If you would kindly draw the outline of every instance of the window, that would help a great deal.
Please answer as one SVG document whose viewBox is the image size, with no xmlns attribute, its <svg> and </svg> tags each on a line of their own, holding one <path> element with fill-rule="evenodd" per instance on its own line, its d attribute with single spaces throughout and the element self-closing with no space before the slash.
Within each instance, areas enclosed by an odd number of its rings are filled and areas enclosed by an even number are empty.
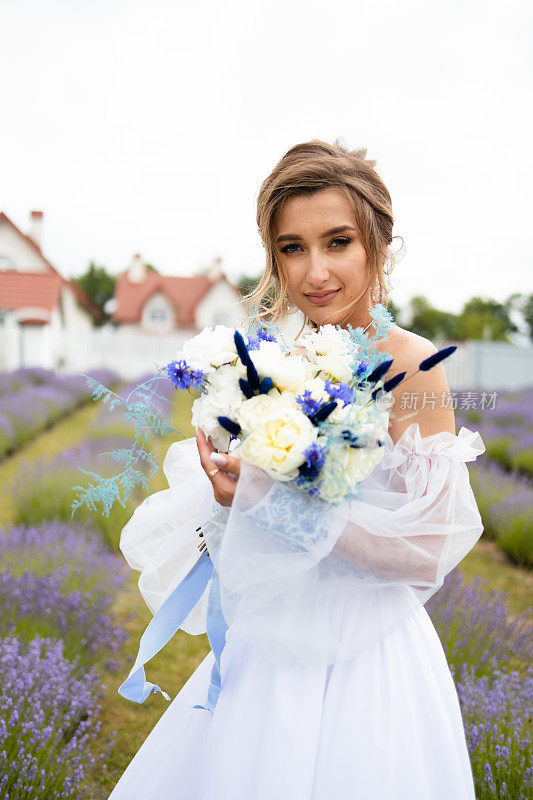
<svg viewBox="0 0 533 800">
<path fill-rule="evenodd" d="M 156 322 L 167 322 L 167 309 L 159 307 L 160 308 L 156 307 L 151 309 L 150 313 L 150 317 L 151 321 Z"/>
</svg>

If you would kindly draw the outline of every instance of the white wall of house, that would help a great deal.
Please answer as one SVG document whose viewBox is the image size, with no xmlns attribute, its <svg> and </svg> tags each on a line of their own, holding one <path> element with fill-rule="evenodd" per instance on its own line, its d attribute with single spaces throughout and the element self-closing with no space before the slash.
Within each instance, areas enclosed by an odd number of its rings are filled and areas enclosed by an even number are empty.
<svg viewBox="0 0 533 800">
<path fill-rule="evenodd" d="M 27 241 L 26 241 L 5 222 L 0 222 L 0 269 L 15 269 L 19 271 L 38 272 L 50 272 L 49 268 L 43 260 Z"/>
<path fill-rule="evenodd" d="M 243 319 L 246 314 L 244 304 L 239 294 L 226 281 L 221 280 L 212 287 L 201 300 L 196 309 L 196 320 L 199 331 L 205 327 L 220 324 L 230 327 L 240 327 Z"/>
<path fill-rule="evenodd" d="M 170 332 L 175 326 L 175 315 L 171 304 L 167 298 L 161 291 L 156 292 L 148 299 L 143 308 L 141 322 L 142 328 L 148 331 L 161 332 Z"/>
<path fill-rule="evenodd" d="M 93 326 L 93 319 L 90 313 L 78 302 L 74 293 L 69 285 L 62 285 L 60 302 L 63 313 L 63 321 L 65 332 L 82 332 L 92 330 Z"/>
</svg>

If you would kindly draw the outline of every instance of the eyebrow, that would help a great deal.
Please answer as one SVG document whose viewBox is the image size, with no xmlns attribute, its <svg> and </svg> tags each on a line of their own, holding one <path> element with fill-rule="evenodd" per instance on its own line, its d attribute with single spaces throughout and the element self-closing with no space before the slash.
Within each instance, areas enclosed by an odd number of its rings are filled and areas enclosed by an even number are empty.
<svg viewBox="0 0 533 800">
<path fill-rule="evenodd" d="M 338 233 L 349 230 L 356 231 L 355 227 L 348 225 L 343 225 L 331 229 L 322 234 L 320 238 L 325 238 L 336 233 Z M 279 236 L 276 241 L 279 243 L 283 241 L 292 240 L 302 240 L 302 237 L 295 234 L 285 234 Z"/>
</svg>

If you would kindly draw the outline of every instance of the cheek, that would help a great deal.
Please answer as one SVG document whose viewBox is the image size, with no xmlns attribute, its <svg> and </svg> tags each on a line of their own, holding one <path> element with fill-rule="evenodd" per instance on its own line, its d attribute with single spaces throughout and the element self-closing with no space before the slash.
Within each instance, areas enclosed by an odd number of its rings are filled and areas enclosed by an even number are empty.
<svg viewBox="0 0 533 800">
<path fill-rule="evenodd" d="M 359 292 L 364 286 L 368 280 L 369 276 L 368 264 L 365 251 L 363 249 L 355 254 L 346 254 L 346 256 L 339 265 L 339 275 L 345 286 L 348 291 Z"/>
</svg>

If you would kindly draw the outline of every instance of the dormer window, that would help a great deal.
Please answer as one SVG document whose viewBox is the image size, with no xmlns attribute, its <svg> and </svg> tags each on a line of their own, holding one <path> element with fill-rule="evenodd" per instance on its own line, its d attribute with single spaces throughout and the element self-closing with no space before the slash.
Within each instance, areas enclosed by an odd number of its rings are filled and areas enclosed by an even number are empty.
<svg viewBox="0 0 533 800">
<path fill-rule="evenodd" d="M 0 270 L 16 270 L 16 265 L 13 259 L 9 256 L 0 254 Z"/>
</svg>

